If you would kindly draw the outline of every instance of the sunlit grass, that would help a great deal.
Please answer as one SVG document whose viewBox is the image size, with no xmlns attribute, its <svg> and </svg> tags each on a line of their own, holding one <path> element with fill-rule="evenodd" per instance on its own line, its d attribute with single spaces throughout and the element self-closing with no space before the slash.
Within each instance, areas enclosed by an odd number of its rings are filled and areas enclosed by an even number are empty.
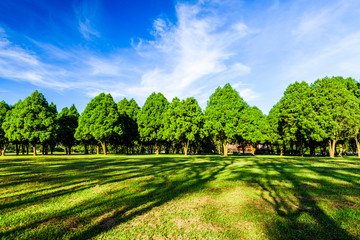
<svg viewBox="0 0 360 240">
<path fill-rule="evenodd" d="M 219 156 L 195 156 L 185 157 L 178 155 L 110 156 L 82 155 L 66 156 L 62 155 L 34 157 L 26 156 L 9 156 L 0 158 L 0 239 L 85 239 L 89 238 L 110 239 L 159 239 L 164 238 L 187 239 L 360 239 L 360 179 L 359 160 L 353 157 L 337 159 L 265 156 L 231 156 L 226 158 Z"/>
</svg>

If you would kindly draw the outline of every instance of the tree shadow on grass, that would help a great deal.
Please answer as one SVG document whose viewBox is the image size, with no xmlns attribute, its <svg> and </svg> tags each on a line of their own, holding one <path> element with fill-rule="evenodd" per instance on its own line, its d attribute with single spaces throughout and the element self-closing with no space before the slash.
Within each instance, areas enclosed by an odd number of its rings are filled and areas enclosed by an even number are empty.
<svg viewBox="0 0 360 240">
<path fill-rule="evenodd" d="M 15 195 L 1 200 L 6 201 L 0 205 L 0 215 L 7 211 L 13 211 L 35 206 L 64 197 L 71 199 L 73 193 L 88 191 L 96 191 L 96 186 L 104 186 L 108 184 L 123 184 L 127 188 L 132 186 L 126 184 L 130 181 L 138 181 L 139 178 L 143 179 L 141 184 L 137 183 L 138 191 L 124 193 L 121 189 L 107 191 L 105 195 L 90 197 L 71 207 L 64 206 L 64 210 L 59 210 L 45 214 L 41 213 L 34 213 L 32 218 L 24 224 L 11 227 L 0 231 L 0 238 L 16 238 L 23 237 L 22 231 L 29 231 L 25 238 L 60 238 L 64 237 L 72 239 L 86 239 L 94 237 L 151 210 L 185 194 L 198 191 L 209 181 L 214 180 L 218 174 L 234 162 L 230 159 L 219 161 L 218 157 L 200 157 L 205 161 L 194 161 L 190 158 L 153 157 L 149 158 L 93 158 L 86 161 L 82 160 L 76 161 L 54 161 L 45 165 L 31 164 L 31 160 L 22 167 L 3 164 L 2 169 L 6 168 L 14 173 L 13 178 L 8 180 L 13 184 L 23 184 L 26 177 L 31 181 L 39 182 L 46 187 Z M 65 223 L 55 231 L 45 226 L 55 222 Z M 53 189 L 48 193 L 49 185 Z M 68 227 L 67 221 L 71 223 Z"/>
<path fill-rule="evenodd" d="M 267 229 L 270 238 L 281 239 L 356 239 L 345 230 L 319 206 L 320 202 L 325 198 L 331 195 L 335 197 L 337 201 L 345 204 L 350 201 L 340 194 L 342 185 L 328 180 L 329 179 L 345 181 L 350 184 L 349 188 L 359 188 L 355 179 L 359 180 L 359 176 L 348 176 L 338 173 L 339 170 L 344 171 L 353 172 L 353 169 L 330 167 L 315 167 L 309 164 L 300 163 L 301 169 L 294 168 L 289 161 L 278 159 L 263 163 L 254 159 L 257 168 L 262 170 L 262 178 L 255 178 L 255 182 L 261 187 L 261 198 L 271 206 L 282 220 L 277 220 L 268 224 Z M 322 176 L 318 178 L 309 177 L 305 174 L 308 172 L 317 173 Z M 283 183 L 292 185 L 284 187 Z M 307 171 L 302 174 L 300 173 L 305 170 Z M 326 180 L 323 176 L 329 177 Z M 295 160 L 299 164 L 299 159 Z"/>
<path fill-rule="evenodd" d="M 323 208 L 323 198 L 335 199 L 342 206 L 353 206 L 357 203 L 351 201 L 351 197 L 359 197 L 359 173 L 347 164 L 336 164 L 336 161 L 329 164 L 325 160 L 292 158 L 239 156 L 233 156 L 226 158 L 220 156 L 172 157 L 140 156 L 124 157 L 111 157 L 72 158 L 49 158 L 42 163 L 28 157 L 23 163 L 15 163 L 0 161 L 0 168 L 11 175 L 2 174 L 0 178 L 5 179 L 0 185 L 0 190 L 23 185 L 28 181 L 30 187 L 34 184 L 34 189 L 28 189 L 0 198 L 0 215 L 23 210 L 48 204 L 59 199 L 75 203 L 56 210 L 47 212 L 37 211 L 27 218 L 25 223 L 0 228 L 0 238 L 62 239 L 86 239 L 95 237 L 152 210 L 186 194 L 193 193 L 205 188 L 207 183 L 214 180 L 221 174 L 230 174 L 229 180 L 241 180 L 246 184 L 260 189 L 260 198 L 272 208 L 277 217 L 266 225 L 266 236 L 271 239 L 352 239 L 356 238 L 341 227 Z M 84 192 L 88 193 L 82 201 L 75 199 Z M 116 187 L 107 189 L 97 193 L 104 186 Z M 304 216 L 308 217 L 312 221 L 304 221 Z M 239 168 L 234 162 L 242 164 Z"/>
</svg>

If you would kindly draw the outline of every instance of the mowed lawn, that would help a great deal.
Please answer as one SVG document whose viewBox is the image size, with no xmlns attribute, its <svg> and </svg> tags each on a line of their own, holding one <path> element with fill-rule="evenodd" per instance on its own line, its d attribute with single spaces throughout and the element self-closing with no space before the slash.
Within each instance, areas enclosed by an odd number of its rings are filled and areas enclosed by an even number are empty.
<svg viewBox="0 0 360 240">
<path fill-rule="evenodd" d="M 168 155 L 121 156 L 117 155 L 101 156 L 92 155 L 88 156 L 80 155 L 68 156 L 56 155 L 47 157 L 9 156 L 0 158 L 0 239 L 86 239 L 90 238 L 103 239 L 360 239 L 360 161 L 354 157 L 330 159 L 324 158 L 264 156 L 232 156 L 228 157 L 214 156 L 192 156 Z"/>
</svg>

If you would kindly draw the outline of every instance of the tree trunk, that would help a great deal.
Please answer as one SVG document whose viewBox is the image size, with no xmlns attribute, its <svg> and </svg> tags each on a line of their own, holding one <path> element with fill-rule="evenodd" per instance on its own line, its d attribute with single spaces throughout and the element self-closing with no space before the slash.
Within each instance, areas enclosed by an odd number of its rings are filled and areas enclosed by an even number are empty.
<svg viewBox="0 0 360 240">
<path fill-rule="evenodd" d="M 159 155 L 159 151 L 160 147 L 159 146 L 158 147 L 156 143 L 155 146 L 156 155 Z"/>
<path fill-rule="evenodd" d="M 101 143 L 104 155 L 107 155 L 106 144 L 106 143 L 104 140 L 103 142 L 99 142 Z"/>
<path fill-rule="evenodd" d="M 84 154 L 89 154 L 88 147 L 88 145 L 86 144 L 84 144 Z"/>
<path fill-rule="evenodd" d="M 19 147 L 17 143 L 15 145 L 16 151 L 16 155 L 19 155 Z"/>
<path fill-rule="evenodd" d="M 5 144 L 3 148 L 2 150 L 1 148 L 1 156 L 5 156 L 6 148 L 7 148 L 7 144 Z"/>
<path fill-rule="evenodd" d="M 360 158 L 360 144 L 358 140 L 357 135 L 355 137 L 356 146 L 357 148 L 358 158 Z"/>
<path fill-rule="evenodd" d="M 221 154 L 221 145 L 219 144 L 217 144 L 217 148 L 218 154 Z"/>
<path fill-rule="evenodd" d="M 329 154 L 330 158 L 334 158 L 335 156 L 335 152 L 336 140 L 329 140 Z"/>
<path fill-rule="evenodd" d="M 228 156 L 228 143 L 223 143 L 223 148 L 224 152 L 223 156 L 226 156 L 224 157 Z"/>
<path fill-rule="evenodd" d="M 343 145 L 341 144 L 339 144 L 339 150 L 338 157 L 342 157 L 343 147 Z"/>
<path fill-rule="evenodd" d="M 280 149 L 280 156 L 283 156 L 284 152 L 283 146 L 281 144 Z"/>
<path fill-rule="evenodd" d="M 250 146 L 252 155 L 255 155 L 256 147 L 255 149 L 251 143 Z"/>
<path fill-rule="evenodd" d="M 72 151 L 72 149 L 71 151 L 72 147 L 71 144 L 68 148 L 68 154 L 71 155 Z"/>
<path fill-rule="evenodd" d="M 186 140 L 188 141 L 184 143 L 184 155 L 187 156 L 188 154 L 189 140 Z"/>
<path fill-rule="evenodd" d="M 33 144 L 33 156 L 36 156 L 37 155 L 36 150 L 36 144 Z"/>
<path fill-rule="evenodd" d="M 314 156 L 315 154 L 315 148 L 314 143 L 315 142 L 311 141 L 309 143 L 310 152 L 310 156 Z"/>
<path fill-rule="evenodd" d="M 27 143 L 26 146 L 26 150 L 28 156 L 29 154 L 29 144 Z"/>
<path fill-rule="evenodd" d="M 45 155 L 47 154 L 46 149 L 46 144 L 43 144 L 42 147 L 42 154 Z"/>
<path fill-rule="evenodd" d="M 303 142 L 301 138 L 299 149 L 301 158 L 302 157 L 304 156 Z"/>
<path fill-rule="evenodd" d="M 98 144 L 96 147 L 97 155 L 101 154 L 100 153 L 100 149 Z"/>
</svg>

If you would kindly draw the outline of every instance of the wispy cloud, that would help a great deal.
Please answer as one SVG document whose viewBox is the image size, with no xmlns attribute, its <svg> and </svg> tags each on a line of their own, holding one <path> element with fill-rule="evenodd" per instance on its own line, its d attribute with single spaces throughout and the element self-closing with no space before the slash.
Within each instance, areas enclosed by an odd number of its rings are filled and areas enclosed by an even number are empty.
<svg viewBox="0 0 360 240">
<path fill-rule="evenodd" d="M 84 21 L 79 21 L 79 30 L 80 32 L 86 40 L 90 40 L 93 37 L 100 37 L 100 33 L 93 29 L 93 27 L 92 27 L 89 19 L 85 19 Z"/>
<path fill-rule="evenodd" d="M 19 46 L 8 40 L 6 33 L 3 30 L 0 34 L 0 77 L 7 79 L 13 79 L 19 81 L 26 81 L 38 86 L 41 86 L 53 88 L 65 88 L 72 85 L 58 79 L 54 79 L 54 75 L 60 77 L 65 74 L 65 71 L 57 68 L 54 66 L 48 65 L 40 61 L 38 56 L 33 52 L 26 50 Z"/>
<path fill-rule="evenodd" d="M 25 81 L 37 86 L 51 88 L 59 91 L 71 89 L 91 97 L 101 92 L 109 92 L 118 100 L 123 97 L 134 97 L 141 105 L 152 91 L 163 92 L 170 101 L 174 96 L 181 98 L 195 96 L 203 108 L 206 102 L 213 91 L 218 87 L 230 82 L 243 98 L 252 105 L 257 105 L 266 113 L 279 99 L 286 86 L 291 82 L 305 80 L 309 82 L 323 76 L 340 75 L 360 78 L 360 71 L 357 65 L 360 61 L 360 30 L 355 27 L 360 25 L 358 18 L 360 3 L 354 0 L 342 1 L 333 0 L 324 5 L 316 2 L 306 5 L 296 2 L 281 2 L 276 0 L 257 12 L 243 2 L 232 0 L 225 1 L 200 1 L 194 4 L 180 3 L 176 4 L 176 20 L 172 21 L 165 17 L 155 19 L 151 31 L 152 39 L 141 39 L 134 41 L 132 47 L 125 49 L 117 49 L 104 53 L 79 45 L 66 48 L 61 48 L 49 43 L 31 41 L 37 48 L 27 48 L 8 37 L 4 30 L 0 28 L 0 77 L 17 81 Z M 84 39 L 91 42 L 100 41 L 106 42 L 101 35 L 101 27 L 97 23 L 97 2 L 82 1 L 79 5 L 74 6 L 76 16 L 75 27 Z"/>
<path fill-rule="evenodd" d="M 94 26 L 93 20 L 95 19 L 97 10 L 98 8 L 98 2 L 94 0 L 82 0 L 79 5 L 74 5 L 74 9 L 76 17 L 78 20 L 78 27 L 79 31 L 86 40 L 91 40 L 94 38 L 98 38 L 100 37 L 100 33 L 98 32 Z"/>
<path fill-rule="evenodd" d="M 128 89 L 132 94 L 148 94 L 154 91 L 163 91 L 170 100 L 175 96 L 182 97 L 197 95 L 199 91 L 203 90 L 204 83 L 211 89 L 227 81 L 232 80 L 231 77 L 247 74 L 251 68 L 241 63 L 234 63 L 233 57 L 237 51 L 233 48 L 235 43 L 248 34 L 248 28 L 244 23 L 238 22 L 228 25 L 224 25 L 224 19 L 216 13 L 205 14 L 206 10 L 201 3 L 195 5 L 181 4 L 177 5 L 177 18 L 178 20 L 176 24 L 171 23 L 166 19 L 158 19 L 154 21 L 154 26 L 153 35 L 157 38 L 153 41 L 141 41 L 136 49 L 138 54 L 149 60 L 153 59 L 154 64 L 142 74 L 141 81 L 139 86 Z M 224 79 L 224 75 L 228 75 L 229 79 Z M 212 78 L 212 82 L 208 81 Z"/>
</svg>

